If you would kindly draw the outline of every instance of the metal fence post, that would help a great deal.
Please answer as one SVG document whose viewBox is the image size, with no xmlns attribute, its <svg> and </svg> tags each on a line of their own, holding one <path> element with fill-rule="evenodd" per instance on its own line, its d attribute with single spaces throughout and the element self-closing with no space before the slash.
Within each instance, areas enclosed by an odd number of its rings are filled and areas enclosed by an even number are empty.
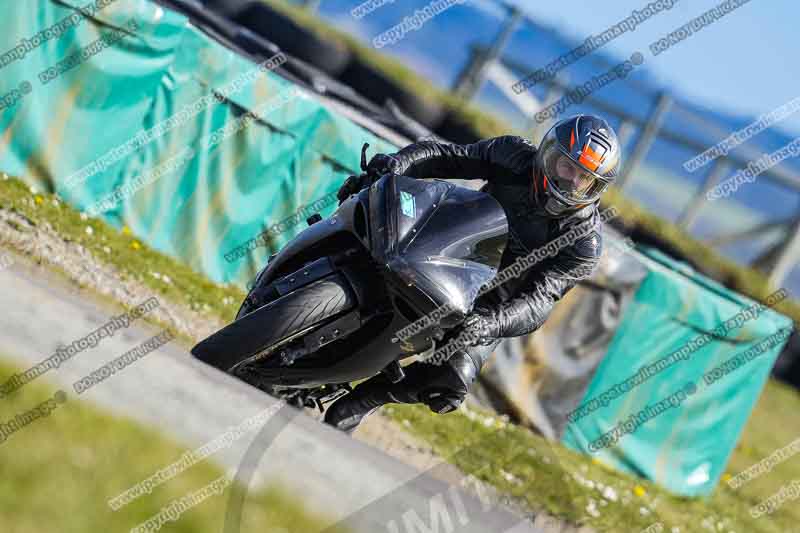
<svg viewBox="0 0 800 533">
<path fill-rule="evenodd" d="M 560 83 L 550 83 L 546 94 L 542 103 L 542 108 L 545 108 L 559 100 L 563 96 L 564 92 L 563 87 L 566 87 L 568 83 L 568 75 L 563 72 L 559 72 L 554 79 Z M 547 120 L 541 123 L 536 122 L 534 114 L 530 120 L 532 125 L 531 132 L 531 139 L 538 145 L 547 131 L 555 121 L 555 119 Z"/>
<path fill-rule="evenodd" d="M 510 12 L 500 31 L 492 44 L 486 49 L 476 50 L 465 68 L 459 75 L 452 91 L 467 100 L 471 100 L 483 83 L 485 78 L 485 72 L 488 64 L 498 59 L 506 46 L 517 26 L 524 16 L 521 10 L 517 6 L 510 7 Z"/>
<path fill-rule="evenodd" d="M 633 135 L 635 130 L 635 124 L 631 121 L 627 119 L 623 119 L 620 124 L 617 130 L 617 134 L 620 145 L 623 149 L 627 146 Z"/>
<path fill-rule="evenodd" d="M 688 230 L 695 221 L 706 200 L 706 195 L 730 169 L 730 165 L 723 157 L 715 162 L 698 191 L 678 218 L 677 223 L 679 227 Z"/>
<path fill-rule="evenodd" d="M 773 287 L 780 287 L 784 282 L 793 269 L 797 266 L 800 261 L 800 215 L 788 229 L 786 238 L 778 247 L 776 251 L 775 256 L 771 263 L 767 268 L 769 277 L 769 281 Z"/>
<path fill-rule="evenodd" d="M 672 99 L 666 92 L 660 93 L 653 111 L 646 122 L 644 129 L 634 148 L 632 153 L 618 181 L 618 187 L 623 189 L 634 172 L 645 158 L 656 138 L 666 115 L 672 104 Z"/>
</svg>

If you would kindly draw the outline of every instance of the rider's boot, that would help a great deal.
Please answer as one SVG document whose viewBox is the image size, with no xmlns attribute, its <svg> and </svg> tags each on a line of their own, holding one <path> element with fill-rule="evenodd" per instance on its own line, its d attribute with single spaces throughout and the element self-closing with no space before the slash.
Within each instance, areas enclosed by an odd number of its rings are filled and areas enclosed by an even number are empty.
<svg viewBox="0 0 800 533">
<path fill-rule="evenodd" d="M 405 378 L 397 383 L 392 383 L 385 375 L 380 374 L 360 384 L 350 393 L 334 402 L 325 412 L 325 422 L 347 433 L 352 433 L 364 419 L 378 408 L 388 403 L 424 403 L 437 413 L 446 413 L 457 409 L 467 395 L 468 389 L 478 374 L 479 366 L 468 353 L 462 351 L 456 353 L 443 365 L 433 365 L 420 362 L 413 363 L 404 368 Z"/>
<path fill-rule="evenodd" d="M 385 375 L 380 374 L 354 387 L 353 391 L 339 399 L 327 408 L 324 419 L 326 423 L 348 433 L 352 433 L 364 418 L 386 403 L 397 402 L 397 399 L 393 398 L 390 391 L 392 384 Z"/>
</svg>

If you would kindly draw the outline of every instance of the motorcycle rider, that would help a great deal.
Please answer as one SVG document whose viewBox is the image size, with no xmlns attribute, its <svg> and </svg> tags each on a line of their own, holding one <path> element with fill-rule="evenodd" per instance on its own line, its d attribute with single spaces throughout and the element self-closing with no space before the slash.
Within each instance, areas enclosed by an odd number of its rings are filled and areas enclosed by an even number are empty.
<svg viewBox="0 0 800 533">
<path fill-rule="evenodd" d="M 598 211 L 599 198 L 608 185 L 615 181 L 620 162 L 621 149 L 616 134 L 604 119 L 589 115 L 579 115 L 557 122 L 546 134 L 537 150 L 529 141 L 517 136 L 501 136 L 466 145 L 449 144 L 427 141 L 412 144 L 392 155 L 377 154 L 369 162 L 366 175 L 349 177 L 338 193 L 341 201 L 370 184 L 373 178 L 390 172 L 416 178 L 484 179 L 488 182 L 483 189 L 497 200 L 506 213 L 509 229 L 508 242 L 501 261 L 500 269 L 563 235 L 580 223 L 591 228 L 571 244 L 559 250 L 556 255 L 536 263 L 526 272 L 479 297 L 472 313 L 465 319 L 461 330 L 470 341 L 441 365 L 418 361 L 404 367 L 405 378 L 394 384 L 382 373 L 360 384 L 349 394 L 337 400 L 326 411 L 325 422 L 351 433 L 367 415 L 386 403 L 422 403 L 438 414 L 453 411 L 462 403 L 480 370 L 502 338 L 525 335 L 535 331 L 544 323 L 554 305 L 579 281 L 588 277 L 601 256 L 601 223 Z"/>
</svg>

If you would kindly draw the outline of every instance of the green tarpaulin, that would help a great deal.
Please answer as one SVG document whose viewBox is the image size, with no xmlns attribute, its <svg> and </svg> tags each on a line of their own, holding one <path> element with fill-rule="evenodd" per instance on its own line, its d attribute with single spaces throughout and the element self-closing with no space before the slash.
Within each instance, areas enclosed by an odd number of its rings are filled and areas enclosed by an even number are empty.
<svg viewBox="0 0 800 533">
<path fill-rule="evenodd" d="M 0 55 L 0 77 L 0 98 L 25 84 L 31 90 L 12 105 L 0 111 L 0 164 L 3 170 L 56 193 L 80 209 L 87 211 L 124 185 L 141 189 L 133 194 L 116 193 L 124 199 L 101 216 L 116 227 L 126 226 L 156 249 L 179 258 L 216 281 L 246 283 L 267 257 L 305 226 L 306 205 L 317 202 L 325 216 L 335 208 L 332 196 L 346 175 L 358 171 L 361 144 L 368 141 L 374 151 L 392 151 L 392 146 L 327 108 L 312 95 L 272 73 L 257 73 L 254 63 L 225 48 L 188 23 L 185 17 L 146 0 L 101 0 L 110 3 L 89 17 L 82 20 L 75 7 L 88 5 L 76 1 L 30 0 L 16 3 L 0 24 Z M 240 258 L 229 252 L 277 223 L 292 217 L 300 220 L 282 233 L 271 231 L 267 243 Z M 216 92 L 226 90 L 227 100 L 203 104 Z M 241 119 L 247 111 L 260 116 L 260 120 Z"/>
<path fill-rule="evenodd" d="M 649 271 L 626 311 L 606 354 L 593 376 L 576 413 L 564 432 L 563 440 L 568 446 L 594 456 L 615 467 L 653 480 L 676 493 L 686 495 L 708 495 L 717 484 L 747 420 L 793 325 L 789 319 L 767 308 L 760 309 L 754 302 L 694 272 L 685 265 L 652 250 L 640 257 Z"/>
</svg>

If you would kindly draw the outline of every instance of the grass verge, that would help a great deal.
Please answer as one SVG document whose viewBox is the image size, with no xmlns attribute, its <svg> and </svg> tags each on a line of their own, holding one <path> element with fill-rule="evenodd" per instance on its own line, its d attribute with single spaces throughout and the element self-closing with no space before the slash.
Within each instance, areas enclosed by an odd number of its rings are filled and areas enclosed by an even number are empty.
<svg viewBox="0 0 800 533">
<path fill-rule="evenodd" d="M 66 241 L 82 246 L 100 263 L 111 265 L 118 270 L 123 279 L 129 278 L 135 280 L 152 289 L 155 293 L 190 309 L 228 320 L 232 319 L 245 295 L 237 286 L 216 284 L 179 261 L 153 249 L 141 241 L 126 228 L 119 230 L 99 219 L 87 217 L 59 199 L 57 195 L 36 191 L 20 180 L 0 173 L 0 207 L 22 215 L 32 225 L 47 224 Z M 151 272 L 165 273 L 168 277 L 161 275 L 154 277 Z"/>
<path fill-rule="evenodd" d="M 416 406 L 392 406 L 384 410 L 390 417 L 464 472 L 518 499 L 535 511 L 543 511 L 577 524 L 590 526 L 601 532 L 638 532 L 660 521 L 666 532 L 683 533 L 783 533 L 800 531 L 800 507 L 794 502 L 787 502 L 771 515 L 753 519 L 748 510 L 775 493 L 788 482 L 800 478 L 800 457 L 788 460 L 771 471 L 734 491 L 723 481 L 710 497 L 693 499 L 674 496 L 655 484 L 620 473 L 591 458 L 550 442 L 526 429 L 474 409 L 464 409 L 444 416 L 431 414 L 426 408 Z M 800 409 L 800 394 L 795 390 L 771 380 L 767 385 L 730 460 L 725 480 L 800 437 L 800 419 L 785 416 Z"/>
<path fill-rule="evenodd" d="M 130 530 L 154 516 L 173 501 L 202 488 L 226 473 L 210 462 L 200 463 L 115 512 L 107 504 L 108 500 L 180 458 L 187 450 L 171 442 L 156 432 L 125 419 L 111 416 L 69 396 L 48 417 L 39 419 L 9 436 L 0 446 L 0 521 L 3 533 L 84 533 L 88 531 L 117 532 Z M 276 488 L 249 493 L 243 515 L 241 532 L 307 533 L 321 530 L 326 524 Z M 178 533 L 217 533 L 222 530 L 229 488 L 183 513 L 176 521 L 165 524 L 161 530 Z M 55 390 L 39 383 L 30 385 L 0 401 L 0 422 L 5 423 L 19 413 L 24 412 L 53 397 Z M 17 371 L 0 360 L 0 382 Z"/>
</svg>

